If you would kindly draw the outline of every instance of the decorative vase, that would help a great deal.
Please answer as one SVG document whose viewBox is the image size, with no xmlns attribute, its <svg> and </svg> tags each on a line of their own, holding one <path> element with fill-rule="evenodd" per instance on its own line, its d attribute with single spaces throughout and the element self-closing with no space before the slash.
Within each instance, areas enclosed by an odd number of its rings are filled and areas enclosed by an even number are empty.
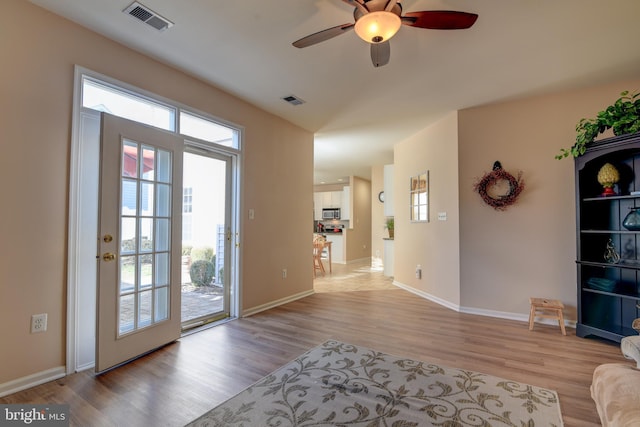
<svg viewBox="0 0 640 427">
<path fill-rule="evenodd" d="M 627 230 L 634 231 L 640 231 L 640 212 L 637 211 L 640 210 L 640 207 L 632 207 L 629 212 L 624 219 L 622 224 Z"/>
<path fill-rule="evenodd" d="M 605 163 L 598 172 L 597 177 L 598 182 L 603 186 L 604 190 L 601 196 L 610 196 L 615 195 L 615 191 L 613 190 L 613 186 L 618 182 L 620 177 L 617 169 L 613 165 L 609 163 Z"/>
</svg>

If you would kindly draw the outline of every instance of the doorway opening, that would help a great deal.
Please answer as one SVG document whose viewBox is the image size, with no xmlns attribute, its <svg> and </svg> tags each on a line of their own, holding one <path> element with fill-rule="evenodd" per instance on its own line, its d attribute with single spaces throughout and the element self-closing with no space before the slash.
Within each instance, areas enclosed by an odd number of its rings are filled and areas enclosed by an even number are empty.
<svg viewBox="0 0 640 427">
<path fill-rule="evenodd" d="M 230 317 L 229 303 L 231 292 L 227 252 L 230 240 L 229 211 L 228 207 L 230 159 L 218 153 L 201 151 L 184 153 L 183 180 L 181 289 L 181 310 L 182 330 L 185 331 Z"/>
</svg>

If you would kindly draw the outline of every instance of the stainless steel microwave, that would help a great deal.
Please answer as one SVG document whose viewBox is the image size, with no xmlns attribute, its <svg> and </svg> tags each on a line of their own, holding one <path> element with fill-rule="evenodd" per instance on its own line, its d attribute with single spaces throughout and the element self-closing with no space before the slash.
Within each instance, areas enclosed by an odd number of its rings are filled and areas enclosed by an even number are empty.
<svg viewBox="0 0 640 427">
<path fill-rule="evenodd" d="M 322 210 L 322 218 L 323 220 L 332 219 L 340 219 L 340 208 L 325 208 L 323 209 Z"/>
</svg>

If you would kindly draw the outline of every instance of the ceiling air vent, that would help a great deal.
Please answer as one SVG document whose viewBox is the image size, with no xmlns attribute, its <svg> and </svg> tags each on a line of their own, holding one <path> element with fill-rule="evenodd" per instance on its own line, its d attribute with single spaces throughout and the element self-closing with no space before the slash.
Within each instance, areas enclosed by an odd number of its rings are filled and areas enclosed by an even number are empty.
<svg viewBox="0 0 640 427">
<path fill-rule="evenodd" d="M 290 96 L 283 97 L 282 99 L 291 104 L 296 106 L 305 103 L 305 101 L 293 95 L 288 95 Z"/>
<path fill-rule="evenodd" d="M 157 30 L 162 31 L 175 25 L 172 22 L 161 16 L 145 6 L 137 2 L 133 2 L 131 5 L 126 8 L 123 12 L 149 25 Z"/>
</svg>

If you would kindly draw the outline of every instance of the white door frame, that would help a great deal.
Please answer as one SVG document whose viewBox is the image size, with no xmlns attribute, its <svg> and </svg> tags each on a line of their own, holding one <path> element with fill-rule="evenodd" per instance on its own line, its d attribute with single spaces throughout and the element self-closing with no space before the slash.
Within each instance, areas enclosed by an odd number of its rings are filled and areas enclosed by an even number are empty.
<svg viewBox="0 0 640 427">
<path fill-rule="evenodd" d="M 95 359 L 95 326 L 97 269 L 98 207 L 98 189 L 100 112 L 82 107 L 82 76 L 89 76 L 113 84 L 126 90 L 160 100 L 167 104 L 193 111 L 185 106 L 76 65 L 74 72 L 74 84 L 71 151 L 70 156 L 68 245 L 67 258 L 67 307 L 66 374 L 94 368 Z M 236 317 L 240 314 L 241 288 L 241 263 L 238 237 L 240 233 L 240 182 L 242 158 L 241 149 L 222 150 L 227 154 L 231 154 L 233 159 L 231 218 L 231 230 L 235 240 L 231 246 L 230 257 L 232 292 L 230 303 L 230 317 Z M 220 123 L 237 130 L 242 139 L 242 127 L 222 120 L 215 119 Z M 203 140 L 201 144 L 212 145 Z M 211 149 L 220 150 L 216 145 Z M 191 142 L 195 138 L 187 137 Z"/>
</svg>

